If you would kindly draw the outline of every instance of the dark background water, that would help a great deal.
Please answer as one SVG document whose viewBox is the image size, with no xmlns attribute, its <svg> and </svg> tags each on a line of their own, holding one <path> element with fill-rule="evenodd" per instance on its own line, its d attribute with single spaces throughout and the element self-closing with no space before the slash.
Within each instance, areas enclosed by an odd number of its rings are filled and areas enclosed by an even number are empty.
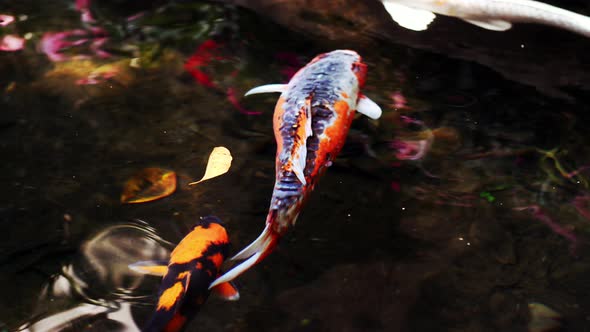
<svg viewBox="0 0 590 332">
<path fill-rule="evenodd" d="M 96 271 L 111 269 L 133 259 L 133 247 L 141 244 L 170 248 L 163 240 L 143 243 L 141 239 L 161 238 L 176 244 L 200 216 L 216 215 L 224 221 L 236 251 L 251 242 L 263 228 L 274 179 L 274 144 L 271 115 L 277 95 L 241 97 L 247 89 L 261 84 L 287 82 L 289 75 L 319 53 L 341 48 L 355 48 L 370 66 L 365 93 L 383 107 L 383 117 L 376 121 L 360 116 L 355 120 L 344 149 L 311 196 L 296 225 L 273 254 L 238 280 L 242 297 L 238 303 L 210 299 L 187 330 L 210 331 L 526 331 L 532 316 L 529 303 L 542 303 L 561 314 L 563 331 L 588 331 L 590 301 L 588 247 L 590 197 L 588 185 L 589 62 L 587 38 L 542 26 L 518 26 L 504 33 L 490 32 L 447 18 L 425 34 L 402 31 L 387 20 L 378 34 L 357 28 L 376 22 L 364 16 L 351 26 L 346 18 L 352 9 L 328 16 L 318 9 L 290 21 L 272 11 L 265 15 L 232 5 L 183 2 L 96 1 L 90 5 L 97 22 L 84 25 L 71 2 L 6 1 L 0 8 L 0 14 L 27 15 L 27 19 L 2 28 L 2 33 L 33 34 L 22 52 L 0 52 L 0 144 L 2 189 L 0 193 L 0 319 L 9 330 L 85 302 L 129 300 L 139 326 L 149 315 L 159 280 L 120 273 L 123 277 L 105 277 Z M 103 47 L 111 57 L 53 62 L 39 48 L 44 33 L 102 26 L 109 39 Z M 162 167 L 178 173 L 179 189 L 171 196 L 145 204 L 124 205 L 119 200 L 124 182 L 143 167 Z M 89 241 L 104 229 L 136 219 L 147 222 L 115 236 L 122 251 L 108 251 L 98 260 L 88 260 Z M 71 264 L 89 287 L 65 299 L 41 294 L 44 287 Z M 209 153 L 214 146 L 226 146 L 235 158 L 227 174 L 192 187 L 186 185 L 203 174 Z M 433 138 L 423 157 L 412 161 L 399 155 L 400 144 Z M 201 71 L 212 83 L 199 83 L 183 66 L 193 54 L 198 56 Z M 116 74 L 92 85 L 75 84 L 99 69 Z M 82 47 L 66 50 L 66 55 L 92 53 L 92 49 Z M 582 3 L 570 3 L 570 9 L 590 13 Z M 198 46 L 208 42 L 215 46 L 213 55 Z M 89 329 L 87 323 L 77 321 L 70 330 Z M 110 330 L 96 318 L 94 330 Z M 394 95 L 403 95 L 407 102 L 395 105 Z M 127 17 L 141 12 L 145 16 L 128 22 Z M 139 67 L 129 66 L 131 58 L 139 58 Z M 384 18 L 377 5 L 373 17 Z"/>
</svg>

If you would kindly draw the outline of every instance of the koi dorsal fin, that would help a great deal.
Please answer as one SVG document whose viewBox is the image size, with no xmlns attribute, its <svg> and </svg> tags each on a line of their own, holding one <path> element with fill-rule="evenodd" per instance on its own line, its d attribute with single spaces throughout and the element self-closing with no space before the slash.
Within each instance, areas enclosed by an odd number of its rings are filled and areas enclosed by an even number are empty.
<svg viewBox="0 0 590 332">
<path fill-rule="evenodd" d="M 139 273 L 152 275 L 159 276 L 163 276 L 167 273 L 168 269 L 167 264 L 169 263 L 166 261 L 141 261 L 129 265 L 128 267 L 132 270 Z"/>
<path fill-rule="evenodd" d="M 295 145 L 295 151 L 293 151 L 292 160 L 292 169 L 291 169 L 302 185 L 306 186 L 306 181 L 304 173 L 304 170 L 306 166 L 307 154 L 307 138 L 313 135 L 312 127 L 311 102 L 311 97 L 309 97 L 299 111 L 298 119 L 302 120 L 298 123 L 301 127 L 302 132 L 298 131 L 296 135 L 299 136 L 298 145 Z"/>
<path fill-rule="evenodd" d="M 382 111 L 380 107 L 377 104 L 367 97 L 363 95 L 361 95 L 357 104 L 357 112 L 361 113 L 367 116 L 372 119 L 377 119 L 381 117 Z"/>
<path fill-rule="evenodd" d="M 268 85 L 264 85 L 253 88 L 244 94 L 247 96 L 254 94 L 267 93 L 277 92 L 281 93 L 285 91 L 287 86 L 287 84 L 266 84 Z"/>
</svg>

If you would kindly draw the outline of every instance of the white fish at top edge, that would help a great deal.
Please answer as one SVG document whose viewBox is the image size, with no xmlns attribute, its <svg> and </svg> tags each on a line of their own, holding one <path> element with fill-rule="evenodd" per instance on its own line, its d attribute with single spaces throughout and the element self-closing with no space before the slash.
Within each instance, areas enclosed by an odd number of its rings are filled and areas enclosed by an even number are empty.
<svg viewBox="0 0 590 332">
<path fill-rule="evenodd" d="M 527 0 L 382 0 L 384 6 L 394 21 L 406 28 L 418 31 L 426 30 L 428 26 L 435 18 L 435 13 L 459 18 L 470 23 L 489 30 L 502 31 L 510 29 L 513 23 L 535 23 L 547 25 L 571 31 L 590 38 L 590 17 L 537 1 Z"/>
</svg>

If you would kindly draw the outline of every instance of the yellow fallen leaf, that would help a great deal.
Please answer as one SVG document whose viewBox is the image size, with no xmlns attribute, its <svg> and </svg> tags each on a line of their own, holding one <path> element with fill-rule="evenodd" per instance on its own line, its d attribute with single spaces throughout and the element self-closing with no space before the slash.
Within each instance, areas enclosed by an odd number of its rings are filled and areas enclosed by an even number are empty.
<svg viewBox="0 0 590 332">
<path fill-rule="evenodd" d="M 552 331 L 556 330 L 562 326 L 560 320 L 563 316 L 552 309 L 543 304 L 539 303 L 529 303 L 528 305 L 530 312 L 530 320 L 528 326 L 528 332 L 545 332 Z"/>
<path fill-rule="evenodd" d="M 223 147 L 215 147 L 211 153 L 209 157 L 208 163 L 206 169 L 205 174 L 201 180 L 194 182 L 188 184 L 193 185 L 209 179 L 223 174 L 227 172 L 231 165 L 232 157 L 230 152 L 227 148 Z"/>
<path fill-rule="evenodd" d="M 172 171 L 159 168 L 145 168 L 137 173 L 128 180 L 125 184 L 121 198 L 121 203 L 140 203 L 152 201 L 172 194 L 176 188 L 176 174 Z"/>
</svg>

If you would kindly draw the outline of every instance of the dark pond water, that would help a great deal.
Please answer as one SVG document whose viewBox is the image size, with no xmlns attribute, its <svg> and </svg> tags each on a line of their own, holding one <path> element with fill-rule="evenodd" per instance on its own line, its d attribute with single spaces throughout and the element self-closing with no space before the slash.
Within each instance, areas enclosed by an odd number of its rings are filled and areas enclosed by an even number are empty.
<svg viewBox="0 0 590 332">
<path fill-rule="evenodd" d="M 73 1 L 2 1 L 0 14 L 15 16 L 15 22 L 0 28 L 0 34 L 27 38 L 22 51 L 0 52 L 0 224 L 0 319 L 3 330 L 12 331 L 29 326 L 30 330 L 115 331 L 142 325 L 152 311 L 159 278 L 133 274 L 126 265 L 140 260 L 164 258 L 200 216 L 215 215 L 224 221 L 235 251 L 253 241 L 263 228 L 274 180 L 275 141 L 272 132 L 272 113 L 277 95 L 240 96 L 255 85 L 284 82 L 315 55 L 338 48 L 354 48 L 370 67 L 365 94 L 382 106 L 383 116 L 375 121 L 359 115 L 353 123 L 345 147 L 312 194 L 297 223 L 272 255 L 238 279 L 242 299 L 233 303 L 210 298 L 187 331 L 511 331 L 590 331 L 590 267 L 587 241 L 590 230 L 590 82 L 582 80 L 590 72 L 589 41 L 583 37 L 547 28 L 491 33 L 464 24 L 460 28 L 500 39 L 517 35 L 523 57 L 510 60 L 511 70 L 497 71 L 485 59 L 506 59 L 512 52 L 501 48 L 475 57 L 437 52 L 362 33 L 343 41 L 276 24 L 269 18 L 234 6 L 188 2 L 153 2 L 95 1 L 88 7 L 76 7 Z M 141 204 L 121 204 L 120 197 L 126 180 L 145 167 L 160 167 L 177 172 L 178 190 L 168 197 Z M 187 185 L 203 175 L 211 148 L 225 145 L 234 156 L 230 172 L 195 186 Z M 521 75 L 535 56 L 552 63 L 579 61 L 555 77 L 544 75 L 542 63 L 534 72 L 539 76 Z M 561 319 L 534 320 L 545 307 L 557 312 Z M 564 39 L 570 53 L 542 41 Z M 450 45 L 462 36 L 450 34 L 436 37 Z M 529 42 L 544 47 L 540 53 L 528 49 Z M 318 14 L 303 17 L 311 22 L 318 19 Z M 447 18 L 448 27 L 460 24 Z"/>
</svg>

